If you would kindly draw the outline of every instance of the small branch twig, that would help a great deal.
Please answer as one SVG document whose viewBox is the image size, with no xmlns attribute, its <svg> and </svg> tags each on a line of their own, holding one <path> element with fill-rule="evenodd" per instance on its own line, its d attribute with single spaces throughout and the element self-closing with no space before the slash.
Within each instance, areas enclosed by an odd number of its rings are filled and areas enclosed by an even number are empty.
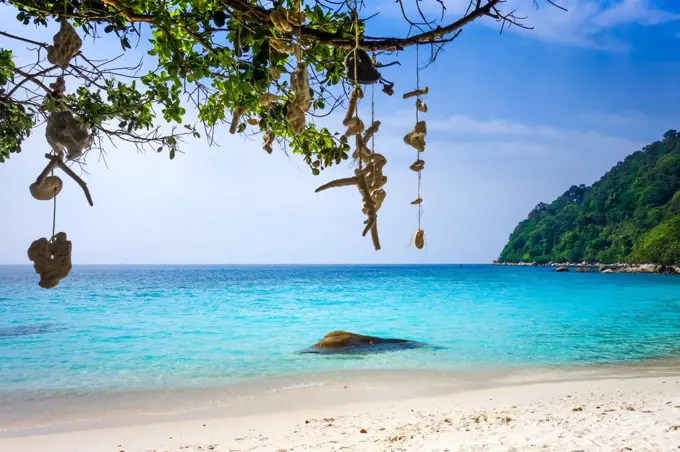
<svg viewBox="0 0 680 452">
<path fill-rule="evenodd" d="M 36 180 L 36 184 L 39 185 L 52 170 L 57 167 L 63 171 L 77 183 L 82 188 L 90 206 L 93 206 L 93 201 L 86 183 L 65 164 L 59 156 L 50 154 L 45 154 L 45 157 L 50 161 L 43 171 L 40 174 Z"/>
</svg>

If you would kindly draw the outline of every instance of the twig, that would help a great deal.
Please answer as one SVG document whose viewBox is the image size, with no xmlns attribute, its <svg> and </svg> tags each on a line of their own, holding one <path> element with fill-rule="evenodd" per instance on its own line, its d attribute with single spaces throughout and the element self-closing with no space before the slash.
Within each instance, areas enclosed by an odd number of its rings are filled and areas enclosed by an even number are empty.
<svg viewBox="0 0 680 452">
<path fill-rule="evenodd" d="M 63 171 L 77 183 L 82 188 L 90 206 L 93 206 L 93 201 L 86 183 L 65 164 L 59 156 L 50 154 L 45 154 L 45 157 L 50 161 L 46 167 L 41 173 L 36 180 L 36 184 L 39 185 L 42 181 L 55 167 L 59 167 Z"/>
</svg>

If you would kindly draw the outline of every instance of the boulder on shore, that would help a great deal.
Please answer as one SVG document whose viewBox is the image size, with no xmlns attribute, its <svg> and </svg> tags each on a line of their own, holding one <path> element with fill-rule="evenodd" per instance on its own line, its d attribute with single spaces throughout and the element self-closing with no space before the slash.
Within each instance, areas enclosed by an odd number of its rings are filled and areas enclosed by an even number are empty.
<svg viewBox="0 0 680 452">
<path fill-rule="evenodd" d="M 583 266 L 585 267 L 578 267 L 573 271 L 577 272 L 588 273 L 592 273 L 596 271 L 595 268 L 591 267 Z"/>
<path fill-rule="evenodd" d="M 569 270 L 569 268 L 564 266 L 562 266 L 555 268 L 554 272 L 568 272 Z"/>
</svg>

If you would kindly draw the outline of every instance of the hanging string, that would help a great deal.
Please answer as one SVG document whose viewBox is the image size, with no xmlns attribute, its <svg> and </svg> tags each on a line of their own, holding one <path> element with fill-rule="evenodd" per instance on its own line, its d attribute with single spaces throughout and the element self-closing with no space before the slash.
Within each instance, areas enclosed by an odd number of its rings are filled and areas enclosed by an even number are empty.
<svg viewBox="0 0 680 452">
<path fill-rule="evenodd" d="M 371 125 L 375 124 L 375 84 L 371 84 Z M 371 154 L 374 154 L 374 150 L 375 132 L 371 137 Z M 373 52 L 372 57 L 372 62 L 375 66 L 376 60 L 375 52 Z"/>
<path fill-rule="evenodd" d="M 52 231 L 50 241 L 50 243 L 54 241 L 56 233 L 56 223 L 57 201 L 57 197 L 58 195 L 55 189 L 55 195 L 53 199 Z M 64 0 L 64 9 L 62 19 L 62 21 L 66 21 L 68 13 L 68 0 Z M 62 79 L 65 79 L 66 71 L 65 73 L 65 68 L 62 68 L 61 75 Z M 65 107 L 63 96 L 60 100 L 61 108 Z M 51 170 L 51 176 L 54 176 L 54 169 Z M 52 149 L 51 154 L 55 154 L 54 148 Z"/>
<path fill-rule="evenodd" d="M 420 91 L 419 69 L 419 47 L 420 46 L 416 45 L 416 89 Z M 421 182 L 422 172 L 418 170 L 417 175 L 417 199 L 421 199 Z M 418 215 L 417 213 L 418 223 L 418 230 L 422 229 L 421 228 L 422 206 L 422 202 L 417 205 L 418 209 Z M 419 122 L 419 110 L 416 106 L 416 123 Z M 416 149 L 417 157 L 417 161 L 420 161 L 420 151 Z M 420 94 L 417 97 L 417 103 L 420 102 Z"/>
<path fill-rule="evenodd" d="M 359 25 L 358 4 L 358 0 L 354 0 L 354 10 L 355 28 L 355 46 L 353 50 L 354 56 L 354 89 L 360 89 L 358 78 L 358 67 L 359 61 L 358 57 L 359 41 Z M 362 161 L 361 150 L 357 145 L 358 157 L 358 165 L 360 172 L 362 169 Z M 355 105 L 355 115 L 358 119 L 359 116 L 358 109 L 359 102 L 357 101 Z M 357 135 L 356 142 L 358 144 L 360 140 L 359 135 Z"/>
</svg>

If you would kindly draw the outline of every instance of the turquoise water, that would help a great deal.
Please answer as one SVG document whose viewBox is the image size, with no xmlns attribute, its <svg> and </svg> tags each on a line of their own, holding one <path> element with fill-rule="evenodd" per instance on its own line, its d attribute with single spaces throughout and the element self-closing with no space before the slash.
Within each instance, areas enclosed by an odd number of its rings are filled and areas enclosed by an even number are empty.
<svg viewBox="0 0 680 452">
<path fill-rule="evenodd" d="M 170 267 L 95 266 L 77 267 L 54 291 L 37 288 L 37 278 L 31 267 L 0 267 L 0 392 L 41 391 L 166 388 L 217 385 L 276 375 L 346 369 L 462 368 L 570 365 L 628 362 L 675 356 L 680 348 L 680 278 L 654 275 L 553 273 L 550 269 L 479 266 L 426 266 Z M 335 329 L 422 341 L 433 347 L 362 356 L 321 356 L 296 353 Z"/>
</svg>

